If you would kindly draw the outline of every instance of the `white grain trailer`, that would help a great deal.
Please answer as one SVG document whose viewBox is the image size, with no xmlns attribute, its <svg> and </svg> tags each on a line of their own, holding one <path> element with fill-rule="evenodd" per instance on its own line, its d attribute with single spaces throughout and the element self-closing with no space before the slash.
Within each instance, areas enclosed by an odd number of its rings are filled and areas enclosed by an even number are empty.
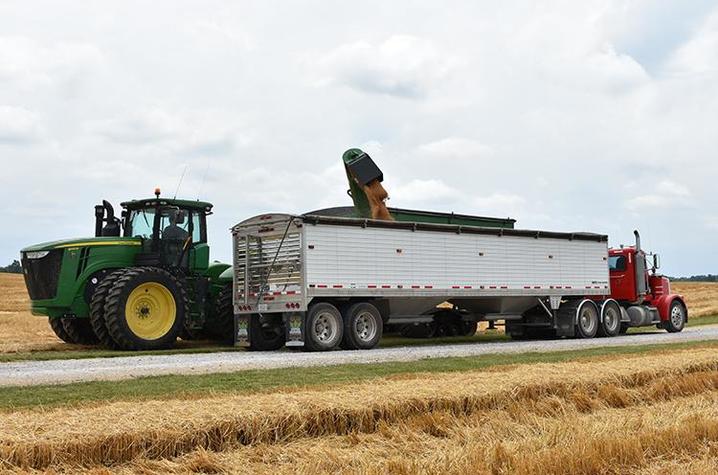
<svg viewBox="0 0 718 475">
<path fill-rule="evenodd" d="M 425 329 L 451 323 L 459 334 L 475 331 L 477 320 L 506 320 L 507 330 L 513 337 L 569 336 L 592 337 L 602 333 L 603 313 L 610 299 L 607 236 L 587 233 L 566 233 L 405 222 L 382 221 L 309 215 L 265 214 L 248 219 L 233 227 L 235 344 L 265 350 L 288 346 L 303 346 L 309 350 L 366 349 L 375 347 L 385 329 Z"/>
</svg>

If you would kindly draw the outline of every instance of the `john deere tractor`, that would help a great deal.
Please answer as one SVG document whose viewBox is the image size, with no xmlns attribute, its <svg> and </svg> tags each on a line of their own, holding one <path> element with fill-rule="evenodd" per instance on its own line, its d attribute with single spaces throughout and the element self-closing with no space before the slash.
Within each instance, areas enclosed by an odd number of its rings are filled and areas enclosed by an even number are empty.
<svg viewBox="0 0 718 475">
<path fill-rule="evenodd" d="M 116 217 L 112 206 L 106 201 L 95 207 L 95 237 L 50 242 L 27 247 L 21 251 L 24 277 L 31 300 L 32 314 L 48 316 L 50 325 L 59 338 L 69 343 L 100 344 L 114 349 L 145 350 L 170 348 L 177 339 L 212 338 L 231 342 L 233 338 L 233 319 L 231 287 L 232 273 L 229 265 L 209 260 L 206 219 L 212 212 L 212 204 L 205 202 L 161 198 L 157 189 L 154 198 L 122 202 L 121 219 Z"/>
</svg>

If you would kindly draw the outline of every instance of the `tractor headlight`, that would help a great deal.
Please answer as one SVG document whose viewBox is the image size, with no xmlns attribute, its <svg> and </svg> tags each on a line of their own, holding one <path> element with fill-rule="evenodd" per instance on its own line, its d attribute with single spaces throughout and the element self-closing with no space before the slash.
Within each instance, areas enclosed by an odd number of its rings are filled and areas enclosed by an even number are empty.
<svg viewBox="0 0 718 475">
<path fill-rule="evenodd" d="M 36 251 L 32 252 L 26 252 L 25 256 L 29 259 L 40 259 L 48 255 L 50 251 Z"/>
</svg>

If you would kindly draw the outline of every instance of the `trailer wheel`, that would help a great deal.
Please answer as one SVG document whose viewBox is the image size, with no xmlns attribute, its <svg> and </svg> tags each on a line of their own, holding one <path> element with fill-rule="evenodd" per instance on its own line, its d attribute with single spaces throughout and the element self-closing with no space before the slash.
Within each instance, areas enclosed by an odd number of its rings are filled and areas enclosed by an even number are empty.
<svg viewBox="0 0 718 475">
<path fill-rule="evenodd" d="M 55 318 L 49 317 L 48 322 L 51 328 L 58 338 L 67 343 L 73 344 L 76 343 L 67 333 L 65 329 L 61 318 Z"/>
<path fill-rule="evenodd" d="M 285 345 L 286 341 L 286 332 L 285 327 L 282 321 L 281 315 L 273 314 L 264 316 L 256 315 L 251 315 L 249 321 L 250 351 L 274 351 L 279 349 Z M 229 333 L 233 335 L 234 329 Z"/>
<path fill-rule="evenodd" d="M 602 309 L 602 320 L 598 328 L 597 335 L 604 337 L 612 337 L 619 334 L 621 327 L 621 311 L 619 306 L 614 300 L 609 300 L 604 303 Z"/>
<path fill-rule="evenodd" d="M 85 345 L 93 345 L 98 343 L 98 339 L 93 330 L 88 318 L 62 318 L 62 324 L 66 333 L 74 343 Z"/>
<path fill-rule="evenodd" d="M 114 285 L 115 281 L 122 273 L 122 271 L 117 272 L 113 272 L 105 276 L 102 280 L 96 287 L 92 295 L 90 303 L 90 321 L 92 328 L 100 343 L 104 346 L 111 349 L 119 349 L 118 345 L 112 338 L 109 333 L 105 320 L 104 306 L 108 291 Z"/>
<path fill-rule="evenodd" d="M 666 330 L 671 333 L 676 333 L 681 331 L 685 327 L 686 319 L 686 312 L 685 308 L 682 303 L 678 300 L 674 300 L 671 304 L 669 311 L 669 317 L 665 324 Z"/>
<path fill-rule="evenodd" d="M 353 304 L 343 313 L 344 331 L 342 347 L 346 349 L 372 349 L 377 345 L 382 335 L 383 323 L 380 313 L 376 307 L 370 303 L 363 302 Z"/>
<path fill-rule="evenodd" d="M 336 349 L 342 341 L 343 337 L 343 324 L 341 314 L 335 306 L 329 303 L 323 302 L 311 307 L 307 315 L 306 322 L 305 349 L 309 351 L 326 351 Z"/>
<path fill-rule="evenodd" d="M 596 305 L 591 301 L 587 300 L 582 302 L 577 311 L 576 334 L 581 338 L 593 338 L 597 333 L 599 325 L 599 314 Z"/>
<path fill-rule="evenodd" d="M 182 283 L 173 275 L 160 268 L 126 268 L 108 292 L 104 306 L 105 319 L 110 335 L 123 350 L 152 350 L 169 348 L 173 346 L 182 329 L 187 311 L 187 300 Z"/>
</svg>

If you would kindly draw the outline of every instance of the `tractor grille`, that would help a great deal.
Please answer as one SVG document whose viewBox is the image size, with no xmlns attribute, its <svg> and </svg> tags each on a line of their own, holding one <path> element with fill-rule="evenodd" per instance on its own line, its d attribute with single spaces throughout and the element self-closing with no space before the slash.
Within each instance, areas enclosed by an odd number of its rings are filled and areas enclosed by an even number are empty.
<svg viewBox="0 0 718 475">
<path fill-rule="evenodd" d="M 56 295 L 61 265 L 63 250 L 51 250 L 45 257 L 38 259 L 28 259 L 25 253 L 22 257 L 22 265 L 25 281 L 29 295 L 32 300 L 41 300 L 54 298 Z"/>
</svg>

